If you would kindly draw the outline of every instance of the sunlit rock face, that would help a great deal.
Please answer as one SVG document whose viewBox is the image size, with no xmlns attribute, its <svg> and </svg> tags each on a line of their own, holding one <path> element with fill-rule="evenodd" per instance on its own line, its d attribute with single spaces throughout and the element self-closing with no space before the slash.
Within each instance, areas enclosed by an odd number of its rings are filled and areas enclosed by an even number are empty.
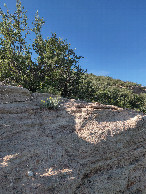
<svg viewBox="0 0 146 194">
<path fill-rule="evenodd" d="M 0 178 L 0 193 L 5 194 L 19 193 L 50 194 L 116 194 L 121 193 L 128 194 L 139 193 L 146 194 L 146 116 L 141 113 L 123 109 L 113 106 L 108 106 L 95 103 L 88 103 L 71 99 L 70 100 L 64 99 L 58 110 L 40 109 L 39 101 L 50 97 L 50 94 L 32 94 L 26 89 L 20 87 L 4 86 L 0 86 Z"/>
</svg>

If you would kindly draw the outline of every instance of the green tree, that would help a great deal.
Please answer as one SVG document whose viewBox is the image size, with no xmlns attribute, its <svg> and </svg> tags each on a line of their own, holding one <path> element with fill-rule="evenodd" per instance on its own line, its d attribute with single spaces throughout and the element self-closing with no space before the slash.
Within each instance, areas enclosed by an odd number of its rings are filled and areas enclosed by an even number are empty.
<svg viewBox="0 0 146 194">
<path fill-rule="evenodd" d="M 1 8 L 0 9 L 0 14 L 2 18 L 2 22 L 0 22 L 0 61 L 1 65 L 0 72 L 0 80 L 9 79 L 10 81 L 14 81 L 21 84 L 24 84 L 26 75 L 27 75 L 29 66 L 31 66 L 31 56 L 30 47 L 26 45 L 26 40 L 28 33 L 29 35 L 29 30 L 28 26 L 27 21 L 26 11 L 24 11 L 24 7 L 21 6 L 21 1 L 17 0 L 16 7 L 16 11 L 12 14 L 11 15 L 6 5 L 4 5 L 7 9 L 6 13 L 3 12 Z"/>
<path fill-rule="evenodd" d="M 74 50 L 70 48 L 70 44 L 68 44 L 65 40 L 61 40 L 61 39 L 57 37 L 56 33 L 52 33 L 52 36 L 47 38 L 47 40 L 43 40 L 41 35 L 39 31 L 35 34 L 37 35 L 35 40 L 33 44 L 33 47 L 38 56 L 39 72 L 41 72 L 42 80 L 41 85 L 42 83 L 42 87 L 51 87 L 55 88 L 59 91 L 60 91 L 62 96 L 67 97 L 76 96 L 78 92 L 81 79 L 85 71 L 79 67 L 79 61 L 82 57 L 75 54 Z M 40 22 L 39 17 L 37 17 L 38 21 Z"/>
<path fill-rule="evenodd" d="M 50 38 L 44 39 L 41 32 L 44 23 L 44 19 L 39 17 L 38 10 L 35 16 L 32 29 L 28 27 L 26 12 L 22 6 L 20 0 L 17 0 L 16 6 L 16 10 L 14 14 L 10 14 L 8 8 L 6 13 L 0 9 L 0 11 L 2 18 L 2 22 L 0 22 L 0 41 L 1 45 L 0 50 L 0 60 L 1 64 L 0 75 L 0 80 L 2 81 L 6 79 L 17 82 L 27 88 L 33 92 L 44 88 L 45 87 L 51 87 L 61 92 L 62 96 L 70 97 L 76 95 L 78 91 L 79 87 L 80 80 L 83 74 L 84 74 L 84 70 L 79 67 L 79 61 L 82 57 L 76 55 L 74 51 L 66 41 L 62 40 L 54 33 Z M 31 32 L 35 34 L 35 38 L 31 46 L 27 44 L 27 35 Z M 31 51 L 34 51 L 37 55 L 37 60 L 32 62 Z"/>
</svg>

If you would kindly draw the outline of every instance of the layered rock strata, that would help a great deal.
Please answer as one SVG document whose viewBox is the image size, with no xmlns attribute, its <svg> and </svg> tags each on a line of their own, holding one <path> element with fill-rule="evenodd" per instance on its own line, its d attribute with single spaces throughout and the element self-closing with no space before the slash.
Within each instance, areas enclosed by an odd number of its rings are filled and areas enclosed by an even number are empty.
<svg viewBox="0 0 146 194">
<path fill-rule="evenodd" d="M 0 86 L 0 170 L 0 193 L 5 194 L 19 193 L 38 194 L 95 194 L 116 194 L 120 193 L 127 194 L 146 194 L 146 116 L 141 113 L 129 110 L 125 110 L 114 106 L 108 106 L 95 103 L 89 103 L 78 101 L 71 99 L 62 99 L 61 107 L 57 110 L 41 109 L 39 105 L 40 99 L 44 100 L 51 96 L 48 94 L 32 94 L 27 90 L 22 88 L 7 86 Z"/>
</svg>

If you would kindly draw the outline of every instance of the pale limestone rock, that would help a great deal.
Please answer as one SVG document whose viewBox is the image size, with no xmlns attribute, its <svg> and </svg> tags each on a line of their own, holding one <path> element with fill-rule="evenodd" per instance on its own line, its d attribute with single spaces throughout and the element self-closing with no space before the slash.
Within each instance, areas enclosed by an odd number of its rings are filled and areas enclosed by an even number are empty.
<svg viewBox="0 0 146 194">
<path fill-rule="evenodd" d="M 30 100 L 31 95 L 30 91 L 26 89 L 21 87 L 11 86 L 0 85 L 0 104 L 5 103 L 21 102 L 25 102 Z"/>
<path fill-rule="evenodd" d="M 0 176 L 0 193 L 5 194 L 19 193 L 36 194 L 108 194 L 135 194 L 146 194 L 146 116 L 141 113 L 133 111 L 120 109 L 118 107 L 102 105 L 97 103 L 90 103 L 78 101 L 72 99 L 68 100 L 66 99 L 62 102 L 61 107 L 57 110 L 40 109 L 39 104 L 40 100 L 50 97 L 50 94 L 31 94 L 27 89 L 8 86 L 0 86 L 0 97 L 1 101 L 0 108 Z M 29 172 L 33 172 L 33 176 L 26 176 Z"/>
</svg>

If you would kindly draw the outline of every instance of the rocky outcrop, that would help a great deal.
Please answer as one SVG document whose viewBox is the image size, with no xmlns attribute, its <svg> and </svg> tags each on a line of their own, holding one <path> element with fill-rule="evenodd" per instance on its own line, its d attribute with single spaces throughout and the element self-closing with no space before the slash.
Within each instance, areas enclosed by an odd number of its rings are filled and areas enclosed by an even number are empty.
<svg viewBox="0 0 146 194">
<path fill-rule="evenodd" d="M 37 194 L 41 193 L 46 194 L 115 194 L 121 193 L 128 194 L 138 193 L 146 194 L 146 116 L 141 113 L 129 110 L 125 110 L 114 106 L 108 106 L 95 103 L 89 103 L 78 101 L 71 99 L 62 99 L 59 110 L 40 109 L 39 103 L 40 99 L 45 99 L 51 96 L 48 94 L 32 94 L 27 90 L 22 88 L 7 86 L 0 86 L 0 168 L 0 193 L 5 194 L 20 193 Z"/>
<path fill-rule="evenodd" d="M 137 86 L 131 88 L 131 90 L 134 91 L 132 92 L 137 94 L 146 93 L 146 87 L 142 86 L 140 87 L 138 86 L 136 87 Z"/>
<path fill-rule="evenodd" d="M 0 104 L 5 103 L 21 102 L 25 102 L 30 101 L 31 93 L 26 89 L 21 87 L 11 86 L 0 85 Z"/>
</svg>

